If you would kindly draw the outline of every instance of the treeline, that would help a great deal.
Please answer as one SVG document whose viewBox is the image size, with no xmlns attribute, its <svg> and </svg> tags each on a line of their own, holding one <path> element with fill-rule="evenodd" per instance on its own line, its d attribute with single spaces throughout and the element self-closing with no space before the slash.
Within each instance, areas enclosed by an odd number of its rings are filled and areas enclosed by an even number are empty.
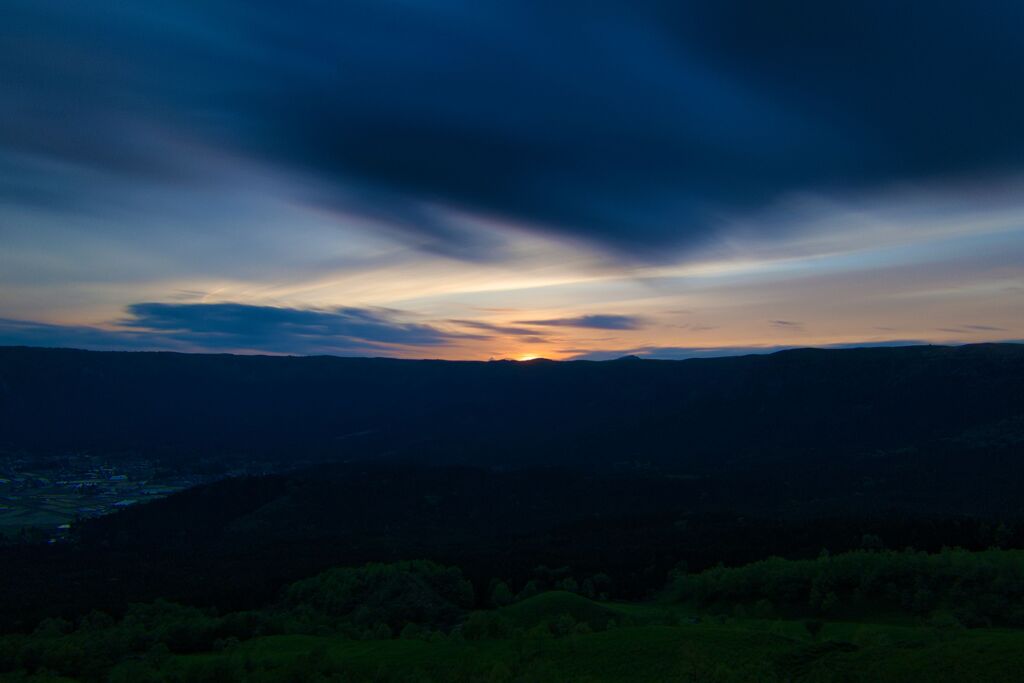
<svg viewBox="0 0 1024 683">
<path fill-rule="evenodd" d="M 823 552 L 818 558 L 807 560 L 772 558 L 737 568 L 718 567 L 692 575 L 676 571 L 668 592 L 672 600 L 688 602 L 703 610 L 724 610 L 764 617 L 809 615 L 823 618 L 862 614 L 866 611 L 896 613 L 931 619 L 935 624 L 1024 627 L 1024 551 L 991 550 L 972 553 L 962 549 L 945 549 L 935 554 L 912 551 L 865 550 L 835 555 Z"/>
<path fill-rule="evenodd" d="M 921 626 L 939 628 L 999 626 L 1024 627 L 1024 551 L 947 549 L 933 555 L 914 551 L 865 550 L 804 560 L 768 559 L 738 568 L 716 568 L 691 575 L 677 569 L 666 588 L 659 612 L 645 605 L 646 615 L 615 603 L 596 602 L 585 597 L 611 580 L 600 574 L 579 581 L 566 570 L 537 567 L 536 577 L 520 587 L 497 579 L 490 581 L 488 596 L 479 596 L 459 569 L 422 560 L 337 568 L 287 586 L 274 601 L 258 609 L 226 612 L 163 601 L 132 605 L 119 620 L 98 610 L 72 621 L 58 618 L 44 619 L 31 633 L 0 636 L 0 677 L 11 678 L 49 672 L 88 681 L 313 680 L 326 663 L 302 656 L 272 670 L 245 670 L 245 663 L 231 657 L 191 658 L 178 655 L 225 654 L 249 640 L 271 636 L 319 636 L 352 641 L 411 640 L 430 642 L 514 640 L 518 651 L 539 640 L 564 638 L 644 624 L 680 625 L 681 613 L 671 606 L 689 602 L 690 623 L 709 617 L 807 618 L 807 629 L 815 640 L 823 621 L 854 618 L 863 621 L 908 617 Z"/>
<path fill-rule="evenodd" d="M 336 569 L 288 586 L 278 601 L 262 609 L 226 613 L 163 601 L 132 605 L 119 621 L 97 610 L 73 622 L 59 618 L 44 619 L 31 634 L 0 637 L 0 673 L 29 675 L 45 671 L 92 681 L 106 680 L 119 663 L 128 662 L 112 680 L 133 681 L 163 679 L 158 673 L 167 664 L 169 655 L 224 651 L 242 641 L 258 637 L 285 634 L 327 635 L 355 639 L 389 639 L 398 635 L 422 637 L 449 633 L 468 613 L 473 603 L 473 590 L 459 570 L 421 561 Z"/>
<path fill-rule="evenodd" d="M 477 611 L 473 587 L 459 569 L 421 560 L 350 568 L 335 568 L 288 586 L 276 601 L 261 609 L 225 613 L 161 600 L 131 605 L 120 620 L 97 610 L 74 621 L 58 618 L 46 618 L 31 633 L 0 636 L 0 678 L 51 673 L 88 681 L 214 681 L 255 680 L 278 681 L 307 680 L 325 666 L 303 657 L 274 671 L 245 670 L 222 660 L 183 667 L 173 656 L 206 653 L 224 653 L 250 639 L 278 635 L 308 635 L 367 641 L 398 639 L 426 641 L 503 639 L 512 637 L 555 638 L 614 627 L 618 623 L 611 610 L 569 593 L 541 593 L 543 587 L 583 588 L 564 570 L 539 567 L 535 578 L 514 596 L 504 581 L 494 580 L 489 599 L 495 609 Z M 601 576 L 584 580 L 588 586 L 605 581 Z"/>
</svg>

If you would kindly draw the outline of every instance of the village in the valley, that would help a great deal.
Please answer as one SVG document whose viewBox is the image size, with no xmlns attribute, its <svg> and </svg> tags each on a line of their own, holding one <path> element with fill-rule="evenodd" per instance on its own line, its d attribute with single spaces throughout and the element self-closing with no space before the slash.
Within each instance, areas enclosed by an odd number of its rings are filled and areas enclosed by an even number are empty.
<svg viewBox="0 0 1024 683">
<path fill-rule="evenodd" d="M 31 537 L 56 542 L 68 538 L 74 520 L 97 516 L 153 499 L 211 480 L 212 476 L 166 472 L 149 460 L 128 457 L 108 458 L 88 454 L 74 453 L 52 458 L 26 455 L 0 454 L 0 538 Z"/>
</svg>

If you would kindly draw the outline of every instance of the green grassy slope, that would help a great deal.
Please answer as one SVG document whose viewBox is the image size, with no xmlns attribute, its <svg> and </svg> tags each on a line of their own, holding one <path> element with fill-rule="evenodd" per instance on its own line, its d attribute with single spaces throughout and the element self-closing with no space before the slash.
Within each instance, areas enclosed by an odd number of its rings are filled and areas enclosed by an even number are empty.
<svg viewBox="0 0 1024 683">
<path fill-rule="evenodd" d="M 263 680 L 440 681 L 900 681 L 1024 681 L 1024 633 L 991 629 L 949 632 L 932 629 L 855 624 L 828 625 L 816 641 L 811 639 L 797 622 L 744 622 L 669 626 L 625 626 L 601 632 L 574 634 L 561 638 L 532 638 L 528 636 L 476 641 L 449 638 L 435 642 L 412 640 L 353 641 L 329 637 L 277 636 L 254 639 L 223 653 L 172 657 L 162 665 L 164 680 Z M 112 680 L 147 680 L 137 663 L 128 663 L 115 670 Z"/>
</svg>

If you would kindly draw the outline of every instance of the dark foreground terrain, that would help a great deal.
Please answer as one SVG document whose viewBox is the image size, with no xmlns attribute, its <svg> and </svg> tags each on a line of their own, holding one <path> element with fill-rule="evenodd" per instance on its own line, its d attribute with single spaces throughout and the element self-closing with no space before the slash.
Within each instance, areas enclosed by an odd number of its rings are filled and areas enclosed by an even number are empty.
<svg viewBox="0 0 1024 683">
<path fill-rule="evenodd" d="M 1024 672 L 1024 559 L 1024 345 L 794 351 L 718 360 L 492 363 L 213 356 L 0 348 L 0 449 L 16 462 L 109 462 L 129 477 L 107 485 L 146 489 L 150 471 L 172 481 L 214 480 L 96 517 L 80 516 L 56 543 L 25 534 L 0 546 L 0 675 L 15 680 L 62 676 L 86 680 L 896 680 L 1019 680 Z M 48 498 L 53 494 L 28 482 L 17 496 Z"/>
<path fill-rule="evenodd" d="M 664 589 L 645 602 L 609 601 L 603 591 L 611 579 L 602 573 L 579 581 L 568 575 L 539 574 L 520 588 L 494 580 L 481 597 L 457 568 L 419 561 L 334 569 L 286 586 L 276 598 L 255 610 L 219 611 L 164 601 L 132 605 L 119 619 L 95 610 L 77 620 L 46 619 L 30 634 L 0 636 L 0 671 L 11 681 L 163 681 L 168 682 L 297 681 L 1018 681 L 1024 669 L 1024 558 L 1021 551 L 944 551 L 939 554 L 869 550 L 799 561 L 775 559 L 734 569 L 716 569 L 697 574 L 675 571 Z"/>
</svg>

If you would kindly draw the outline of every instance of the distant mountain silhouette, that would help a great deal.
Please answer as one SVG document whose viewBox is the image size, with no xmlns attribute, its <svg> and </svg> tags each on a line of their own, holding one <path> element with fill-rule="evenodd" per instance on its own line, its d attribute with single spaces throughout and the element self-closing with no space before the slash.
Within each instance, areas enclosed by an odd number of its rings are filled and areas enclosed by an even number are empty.
<svg viewBox="0 0 1024 683">
<path fill-rule="evenodd" d="M 150 453 L 182 459 L 194 456 L 265 458 L 282 461 L 388 459 L 485 465 L 648 463 L 665 468 L 718 470 L 768 460 L 818 459 L 924 447 L 953 439 L 965 443 L 1024 443 L 1024 345 L 988 344 L 953 347 L 928 346 L 839 350 L 803 349 L 758 356 L 672 361 L 638 360 L 603 362 L 455 362 L 323 357 L 287 357 L 109 352 L 13 347 L 0 348 L 0 449 L 38 451 L 67 449 Z"/>
</svg>

